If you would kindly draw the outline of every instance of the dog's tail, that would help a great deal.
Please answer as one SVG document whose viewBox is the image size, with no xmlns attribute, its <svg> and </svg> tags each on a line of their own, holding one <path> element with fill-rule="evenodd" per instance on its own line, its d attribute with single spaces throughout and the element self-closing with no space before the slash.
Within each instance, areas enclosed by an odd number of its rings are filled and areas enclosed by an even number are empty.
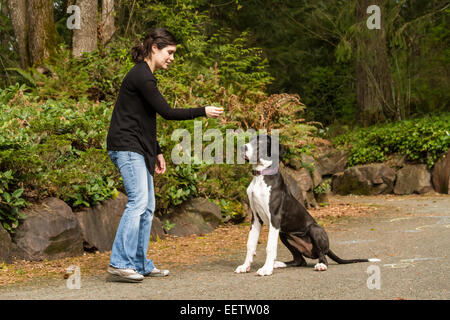
<svg viewBox="0 0 450 320">
<path fill-rule="evenodd" d="M 327 255 L 331 259 L 339 264 L 346 264 L 364 262 L 378 262 L 382 260 L 374 258 L 368 259 L 355 259 L 345 260 L 340 258 L 330 249 L 329 248 Z"/>
</svg>

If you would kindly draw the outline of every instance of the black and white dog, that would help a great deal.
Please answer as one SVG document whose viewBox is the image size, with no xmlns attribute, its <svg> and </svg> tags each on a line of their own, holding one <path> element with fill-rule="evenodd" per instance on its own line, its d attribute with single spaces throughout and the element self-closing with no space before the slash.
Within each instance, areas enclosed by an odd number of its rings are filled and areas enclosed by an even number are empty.
<svg viewBox="0 0 450 320">
<path fill-rule="evenodd" d="M 266 250 L 266 262 L 256 273 L 261 276 L 271 275 L 274 268 L 279 268 L 293 266 L 307 266 L 304 257 L 320 260 L 313 268 L 318 271 L 327 271 L 328 264 L 326 256 L 340 264 L 375 261 L 379 259 L 360 259 L 344 260 L 335 255 L 329 248 L 329 242 L 327 234 L 323 228 L 319 226 L 303 205 L 292 196 L 278 168 L 278 161 L 284 153 L 284 149 L 278 146 L 278 141 L 267 135 L 259 135 L 253 137 L 249 142 L 243 146 L 243 154 L 244 158 L 254 164 L 253 173 L 254 177 L 247 189 L 247 193 L 252 213 L 252 224 L 247 243 L 247 255 L 244 263 L 236 268 L 235 273 L 242 273 L 249 272 L 252 263 L 261 229 L 263 223 L 269 226 L 269 232 Z M 287 263 L 276 261 L 278 239 L 279 235 L 282 242 L 292 254 L 294 260 Z"/>
</svg>

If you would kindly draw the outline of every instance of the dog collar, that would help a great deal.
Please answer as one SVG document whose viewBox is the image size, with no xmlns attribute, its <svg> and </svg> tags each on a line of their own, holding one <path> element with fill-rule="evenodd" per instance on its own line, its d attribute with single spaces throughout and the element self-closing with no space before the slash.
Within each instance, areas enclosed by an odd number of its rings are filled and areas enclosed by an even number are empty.
<svg viewBox="0 0 450 320">
<path fill-rule="evenodd" d="M 257 170 L 253 169 L 252 172 L 252 174 L 256 176 L 261 175 L 274 175 L 278 173 L 278 167 L 274 167 L 276 168 L 268 168 L 261 170 Z"/>
</svg>

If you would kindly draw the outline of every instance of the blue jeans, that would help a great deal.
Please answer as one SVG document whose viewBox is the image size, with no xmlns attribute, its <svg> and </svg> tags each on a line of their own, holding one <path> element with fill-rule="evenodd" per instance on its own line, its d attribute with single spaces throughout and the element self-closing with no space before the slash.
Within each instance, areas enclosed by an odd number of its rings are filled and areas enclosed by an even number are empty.
<svg viewBox="0 0 450 320">
<path fill-rule="evenodd" d="M 120 172 L 128 198 L 127 204 L 118 227 L 112 249 L 110 260 L 110 266 L 117 268 L 130 268 L 141 274 L 146 274 L 152 271 L 155 267 L 151 259 L 147 259 L 147 253 L 150 237 L 151 228 L 155 207 L 155 200 L 153 178 L 146 168 L 144 157 L 138 153 L 127 151 L 108 151 L 109 156 L 114 164 Z"/>
</svg>

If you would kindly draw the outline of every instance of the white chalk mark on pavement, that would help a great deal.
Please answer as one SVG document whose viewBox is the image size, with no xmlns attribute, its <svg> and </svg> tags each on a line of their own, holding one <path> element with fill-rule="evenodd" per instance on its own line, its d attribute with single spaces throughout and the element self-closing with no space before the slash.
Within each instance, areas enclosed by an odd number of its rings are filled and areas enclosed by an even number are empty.
<svg viewBox="0 0 450 320">
<path fill-rule="evenodd" d="M 405 259 L 401 259 L 400 262 L 401 263 L 384 264 L 383 267 L 398 268 L 404 268 L 411 267 L 409 266 L 415 267 L 414 263 L 420 261 L 440 260 L 444 258 L 442 257 L 421 257 L 423 258 L 417 257 L 419 258 Z"/>
</svg>

